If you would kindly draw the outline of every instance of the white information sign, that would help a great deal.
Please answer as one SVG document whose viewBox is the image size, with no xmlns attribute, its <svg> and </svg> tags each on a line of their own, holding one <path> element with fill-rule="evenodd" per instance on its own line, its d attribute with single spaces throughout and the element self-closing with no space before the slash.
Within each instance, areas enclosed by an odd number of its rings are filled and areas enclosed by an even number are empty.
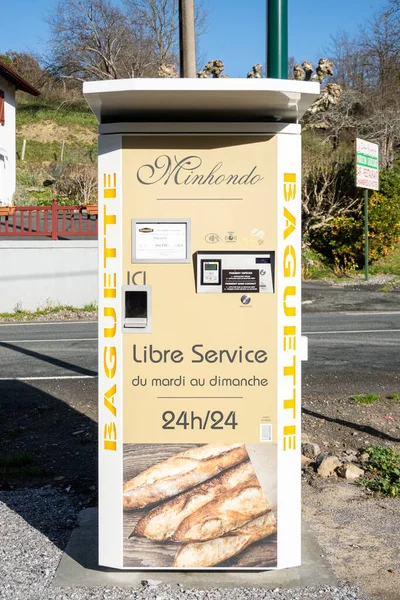
<svg viewBox="0 0 400 600">
<path fill-rule="evenodd" d="M 164 261 L 175 260 L 185 260 L 187 251 L 187 223 L 173 223 L 167 222 L 156 223 L 152 222 L 146 223 L 135 223 L 136 257 L 137 260 L 148 260 L 153 261 L 160 260 Z"/>
<path fill-rule="evenodd" d="M 355 157 L 356 161 L 356 186 L 366 189 L 379 190 L 379 145 L 357 138 L 356 141 L 356 153 Z"/>
</svg>

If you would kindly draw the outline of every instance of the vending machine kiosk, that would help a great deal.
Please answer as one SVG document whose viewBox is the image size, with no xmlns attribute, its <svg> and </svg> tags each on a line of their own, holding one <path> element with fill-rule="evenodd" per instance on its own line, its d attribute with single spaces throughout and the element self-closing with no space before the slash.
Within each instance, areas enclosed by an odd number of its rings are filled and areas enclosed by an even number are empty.
<svg viewBox="0 0 400 600">
<path fill-rule="evenodd" d="M 319 83 L 260 79 L 134 79 L 84 83 L 84 94 L 99 123 L 99 564 L 120 569 L 192 569 L 259 570 L 300 565 L 300 390 L 302 350 L 301 325 L 301 136 L 299 119 L 319 94 Z"/>
</svg>

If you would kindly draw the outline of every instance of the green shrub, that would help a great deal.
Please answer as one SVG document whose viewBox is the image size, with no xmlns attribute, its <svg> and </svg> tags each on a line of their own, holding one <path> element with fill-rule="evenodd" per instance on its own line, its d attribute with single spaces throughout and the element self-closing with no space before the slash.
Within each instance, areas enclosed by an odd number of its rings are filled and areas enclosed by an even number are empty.
<svg viewBox="0 0 400 600">
<path fill-rule="evenodd" d="M 369 456 L 366 466 L 366 470 L 370 476 L 360 480 L 360 484 L 381 495 L 393 497 L 400 495 L 400 453 L 391 448 L 376 445 L 365 448 L 365 451 Z"/>
<path fill-rule="evenodd" d="M 332 277 L 333 273 L 323 256 L 311 248 L 307 245 L 304 245 L 302 249 L 302 278 L 306 280 L 313 280 Z"/>
<path fill-rule="evenodd" d="M 13 205 L 18 206 L 27 206 L 35 204 L 32 200 L 28 191 L 17 181 L 16 184 L 16 188 L 13 197 Z"/>
<path fill-rule="evenodd" d="M 364 217 L 363 206 L 359 206 L 352 214 L 335 217 L 330 223 L 315 234 L 312 240 L 313 246 L 327 257 L 330 262 L 334 265 L 335 271 L 342 274 L 354 268 L 361 268 L 364 263 Z M 368 205 L 369 215 L 369 261 L 373 262 L 386 255 L 393 249 L 400 238 L 400 177 L 394 173 L 383 172 L 381 178 L 381 192 L 370 192 Z"/>
</svg>

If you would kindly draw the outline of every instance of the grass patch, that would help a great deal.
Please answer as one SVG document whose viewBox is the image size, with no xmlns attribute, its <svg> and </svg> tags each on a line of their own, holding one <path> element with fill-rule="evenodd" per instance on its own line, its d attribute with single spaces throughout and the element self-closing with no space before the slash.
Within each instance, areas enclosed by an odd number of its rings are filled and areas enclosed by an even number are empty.
<svg viewBox="0 0 400 600">
<path fill-rule="evenodd" d="M 92 312 L 96 312 L 98 309 L 98 305 L 94 302 L 87 304 L 83 306 L 83 310 L 85 311 Z"/>
<path fill-rule="evenodd" d="M 33 311 L 29 310 L 24 310 L 21 306 L 17 305 L 12 313 L 7 312 L 3 313 L 0 313 L 0 319 L 10 319 L 24 321 L 31 321 L 38 317 L 49 315 L 55 315 L 66 312 L 76 314 L 83 312 L 81 311 L 90 312 L 96 312 L 98 307 L 96 303 L 90 303 L 81 308 L 65 305 L 56 305 L 58 306 L 49 305 L 42 308 L 39 308 Z"/>
<path fill-rule="evenodd" d="M 373 275 L 376 274 L 392 274 L 400 276 L 400 242 L 387 256 L 383 257 L 377 261 L 369 267 L 369 273 Z"/>
<path fill-rule="evenodd" d="M 79 142 L 71 143 L 66 143 L 64 147 L 63 163 L 60 163 L 61 151 L 62 144 L 60 140 L 56 140 L 52 142 L 43 142 L 32 140 L 28 140 L 26 147 L 26 151 L 24 161 L 26 163 L 44 163 L 75 164 L 92 164 L 96 163 L 98 155 L 97 146 L 92 144 L 83 147 L 83 144 Z M 18 160 L 21 156 L 22 152 L 23 139 L 17 136 L 16 143 L 16 151 Z M 20 166 L 24 164 L 20 159 L 17 164 Z"/>
<path fill-rule="evenodd" d="M 387 396 L 387 398 L 390 400 L 400 400 L 400 394 L 398 393 L 392 393 Z"/>
<path fill-rule="evenodd" d="M 25 162 L 56 162 L 60 156 L 61 145 L 59 141 L 49 142 L 41 142 L 33 140 L 29 140 L 27 144 L 25 158 Z M 17 137 L 16 146 L 17 157 L 21 157 L 22 145 L 22 139 Z"/>
<path fill-rule="evenodd" d="M 95 130 L 97 126 L 97 122 L 96 118 L 85 101 L 73 103 L 64 103 L 45 101 L 42 99 L 33 99 L 22 102 L 18 102 L 16 113 L 16 123 L 17 127 L 24 125 L 36 123 L 42 120 L 51 120 L 61 125 L 80 125 L 89 127 Z"/>
<path fill-rule="evenodd" d="M 369 476 L 361 479 L 359 483 L 377 494 L 384 496 L 395 497 L 400 495 L 400 453 L 391 448 L 376 445 L 368 447 L 364 450 L 369 456 L 366 466 L 366 470 Z"/>
<path fill-rule="evenodd" d="M 360 394 L 352 396 L 352 400 L 353 400 L 355 404 L 372 404 L 380 400 L 381 399 L 379 395 L 373 394 Z"/>
<path fill-rule="evenodd" d="M 397 288 L 400 282 L 400 277 L 398 276 L 396 277 L 387 283 L 382 286 L 379 290 L 381 292 L 389 292 Z"/>
<path fill-rule="evenodd" d="M 304 280 L 333 279 L 339 279 L 335 273 L 333 268 L 323 256 L 311 248 L 307 247 L 302 250 L 302 276 Z M 369 275 L 375 275 L 383 274 L 396 275 L 400 278 L 400 242 L 387 256 L 383 257 L 369 266 Z M 383 286 L 381 291 L 390 291 L 393 285 L 399 284 L 398 279 Z M 354 277 L 361 277 L 365 274 L 363 270 L 353 271 Z"/>
<path fill-rule="evenodd" d="M 302 278 L 308 280 L 315 280 L 335 277 L 332 269 L 321 255 L 310 247 L 305 247 L 302 251 Z"/>
</svg>

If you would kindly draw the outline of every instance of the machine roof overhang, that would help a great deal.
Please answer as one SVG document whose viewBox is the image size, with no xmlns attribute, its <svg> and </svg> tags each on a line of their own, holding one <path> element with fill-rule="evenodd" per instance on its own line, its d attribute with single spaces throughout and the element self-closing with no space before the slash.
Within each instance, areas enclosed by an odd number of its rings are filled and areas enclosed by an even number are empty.
<svg viewBox="0 0 400 600">
<path fill-rule="evenodd" d="M 154 79 L 129 79 L 89 82 L 84 82 L 83 93 L 100 124 L 144 121 L 153 122 L 177 121 L 232 122 L 272 122 L 297 123 L 320 93 L 320 84 L 313 82 L 305 82 L 289 80 L 261 79 Z"/>
</svg>

